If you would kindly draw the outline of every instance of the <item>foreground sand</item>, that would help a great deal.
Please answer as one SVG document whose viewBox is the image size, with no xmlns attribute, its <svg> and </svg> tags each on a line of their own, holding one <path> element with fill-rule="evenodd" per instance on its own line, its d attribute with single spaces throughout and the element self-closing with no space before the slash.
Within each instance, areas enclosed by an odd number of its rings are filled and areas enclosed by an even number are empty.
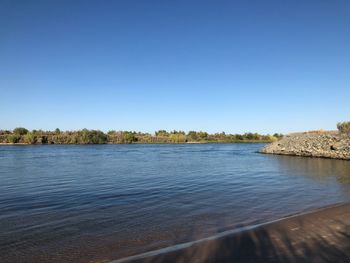
<svg viewBox="0 0 350 263">
<path fill-rule="evenodd" d="M 232 231 L 224 235 L 213 238 L 207 239 L 194 243 L 190 243 L 137 256 L 114 261 L 112 263 L 129 262 L 141 263 L 170 262 L 179 262 L 183 263 L 194 262 L 310 262 L 350 262 L 350 204 L 345 204 L 328 208 L 301 215 L 291 217 L 259 226 L 239 232 Z"/>
</svg>

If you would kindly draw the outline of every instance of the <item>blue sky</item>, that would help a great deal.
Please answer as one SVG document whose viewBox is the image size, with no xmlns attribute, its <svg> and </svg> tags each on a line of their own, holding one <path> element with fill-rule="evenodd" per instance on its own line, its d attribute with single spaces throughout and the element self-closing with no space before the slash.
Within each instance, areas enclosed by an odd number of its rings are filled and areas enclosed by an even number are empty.
<svg viewBox="0 0 350 263">
<path fill-rule="evenodd" d="M 107 130 L 111 129 L 153 132 L 158 129 L 199 130 L 236 133 L 247 132 L 274 133 L 318 129 L 335 129 L 336 122 L 350 119 L 350 1 L 120 1 L 30 1 L 0 0 L 0 129 L 11 129 L 22 126 L 32 129 L 76 129 L 85 128 Z"/>
</svg>

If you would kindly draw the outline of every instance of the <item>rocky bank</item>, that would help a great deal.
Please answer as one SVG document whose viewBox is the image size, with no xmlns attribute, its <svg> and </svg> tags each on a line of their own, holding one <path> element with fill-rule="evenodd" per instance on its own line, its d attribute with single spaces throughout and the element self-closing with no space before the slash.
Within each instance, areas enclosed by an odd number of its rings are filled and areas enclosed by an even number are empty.
<svg viewBox="0 0 350 263">
<path fill-rule="evenodd" d="M 269 144 L 259 151 L 262 153 L 273 154 L 290 155 L 312 157 L 318 157 L 338 159 L 350 160 L 350 136 L 345 134 L 341 134 L 335 131 L 331 131 L 327 132 L 315 132 L 295 133 L 284 136 L 281 140 Z"/>
</svg>

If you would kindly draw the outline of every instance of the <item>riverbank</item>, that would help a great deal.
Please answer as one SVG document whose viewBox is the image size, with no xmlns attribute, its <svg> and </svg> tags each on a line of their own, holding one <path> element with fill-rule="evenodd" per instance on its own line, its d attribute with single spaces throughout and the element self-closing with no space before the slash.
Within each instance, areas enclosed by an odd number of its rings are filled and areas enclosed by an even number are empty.
<svg viewBox="0 0 350 263">
<path fill-rule="evenodd" d="M 187 132 L 172 130 L 174 131 L 159 130 L 152 134 L 150 133 L 131 131 L 119 131 L 111 130 L 106 133 L 99 130 L 91 130 L 85 129 L 73 131 L 61 131 L 57 129 L 53 131 L 34 130 L 30 131 L 22 127 L 17 127 L 13 131 L 5 130 L 0 130 L 0 143 L 7 143 L 16 144 L 20 143 L 31 144 L 128 144 L 141 143 L 145 144 L 162 143 L 183 143 L 192 142 L 209 143 L 213 142 L 218 143 L 245 142 L 272 142 L 282 137 L 282 135 L 277 133 L 273 135 L 268 134 L 264 135 L 250 132 L 242 134 L 227 134 L 224 132 L 211 134 L 207 132 L 199 131 L 191 131 Z"/>
<path fill-rule="evenodd" d="M 318 210 L 300 215 L 293 216 L 266 224 L 255 226 L 240 232 L 230 231 L 216 237 L 172 247 L 128 258 L 112 261 L 109 263 L 131 263 L 186 262 L 198 263 L 211 262 L 348 262 L 350 257 L 350 203 Z"/>
<path fill-rule="evenodd" d="M 86 144 L 80 143 L 65 143 L 53 144 L 55 143 L 49 144 L 42 144 L 34 143 L 36 144 L 24 143 L 0 143 L 0 146 L 6 146 L 27 145 L 124 145 L 128 144 L 147 145 L 169 145 L 190 144 L 241 144 L 255 144 L 270 143 L 273 141 L 263 140 L 236 140 L 232 141 L 203 141 L 175 142 L 144 142 L 122 143 L 90 143 Z"/>
<path fill-rule="evenodd" d="M 335 131 L 321 131 L 317 132 L 310 132 L 298 133 L 290 134 L 285 136 L 280 140 L 272 143 L 266 146 L 259 151 L 262 153 L 272 154 L 289 155 L 311 157 L 317 157 L 337 159 L 350 160 L 350 136 L 345 134 L 341 134 Z"/>
</svg>

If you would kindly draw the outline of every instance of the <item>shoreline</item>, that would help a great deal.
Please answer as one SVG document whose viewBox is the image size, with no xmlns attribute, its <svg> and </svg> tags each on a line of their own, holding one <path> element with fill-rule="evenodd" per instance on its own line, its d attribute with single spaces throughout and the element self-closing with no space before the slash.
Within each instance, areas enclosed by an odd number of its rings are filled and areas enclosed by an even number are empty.
<svg viewBox="0 0 350 263">
<path fill-rule="evenodd" d="M 260 151 L 258 151 L 258 153 L 265 154 L 277 155 L 282 156 L 298 157 L 307 158 L 311 158 L 326 159 L 337 160 L 346 161 L 350 161 L 350 158 L 346 157 L 340 157 L 322 156 L 317 156 L 309 154 L 309 155 L 304 154 L 288 153 L 281 153 L 277 152 L 271 153 Z"/>
<path fill-rule="evenodd" d="M 331 262 L 347 262 L 350 257 L 350 203 L 341 203 L 286 217 L 265 223 L 240 228 L 227 231 L 214 236 L 191 242 L 181 244 L 120 259 L 109 261 L 109 263 L 125 263 L 178 262 L 193 262 L 197 263 L 204 262 Z"/>
<path fill-rule="evenodd" d="M 197 144 L 246 144 L 250 144 L 248 143 L 255 144 L 261 144 L 272 143 L 269 141 L 241 141 L 221 142 L 210 141 L 206 142 L 193 142 L 173 143 L 166 142 L 162 143 L 146 143 L 142 142 L 142 143 L 135 142 L 131 143 L 94 143 L 96 144 L 90 143 L 85 144 L 73 143 L 61 144 L 61 143 L 53 144 L 49 144 L 49 143 L 45 144 L 35 143 L 36 144 L 22 143 L 0 143 L 0 146 L 17 146 L 15 145 L 21 146 L 25 145 L 34 146 L 38 146 L 45 145 L 43 146 L 66 145 L 66 146 L 73 145 L 176 145 Z"/>
</svg>

